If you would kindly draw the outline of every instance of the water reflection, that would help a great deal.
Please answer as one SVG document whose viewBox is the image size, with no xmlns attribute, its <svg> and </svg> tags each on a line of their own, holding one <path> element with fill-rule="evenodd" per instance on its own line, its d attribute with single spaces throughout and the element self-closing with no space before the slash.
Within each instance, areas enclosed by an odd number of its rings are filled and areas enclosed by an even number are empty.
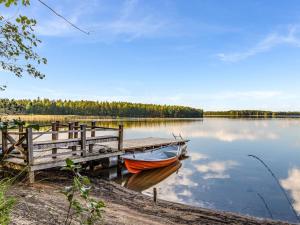
<svg viewBox="0 0 300 225">
<path fill-rule="evenodd" d="M 293 165 L 300 167 L 300 153 L 298 144 L 300 129 L 300 120 L 282 119 L 251 120 L 237 119 L 206 119 L 202 122 L 197 121 L 183 124 L 179 123 L 163 126 L 132 127 L 126 131 L 126 138 L 152 136 L 170 137 L 172 133 L 181 134 L 190 140 L 188 151 L 190 158 L 182 162 L 182 166 L 177 173 L 174 173 L 154 186 L 159 189 L 159 197 L 168 200 L 198 206 L 208 207 L 222 210 L 236 212 L 261 217 L 268 217 L 263 207 L 259 198 L 253 197 L 253 192 L 257 192 L 263 195 L 270 207 L 275 219 L 287 220 L 295 223 L 295 218 L 291 213 L 289 206 L 278 188 L 274 187 L 274 180 L 254 161 L 249 159 L 248 154 L 256 154 L 266 161 L 274 170 L 279 178 L 285 178 L 288 168 Z M 291 181 L 285 183 L 285 189 L 290 190 L 291 196 L 295 202 L 295 206 L 299 211 L 299 192 L 296 183 L 300 178 L 295 179 L 297 172 L 289 172 L 290 176 L 294 176 L 293 190 L 290 186 Z M 152 194 L 152 187 L 143 191 L 143 193 Z"/>
<path fill-rule="evenodd" d="M 196 168 L 198 172 L 204 173 L 203 178 L 204 179 L 223 179 L 230 178 L 230 176 L 226 171 L 238 165 L 240 165 L 235 161 L 230 160 L 226 161 L 214 161 L 204 164 L 196 165 Z"/>
<path fill-rule="evenodd" d="M 124 180 L 119 182 L 129 188 L 140 191 L 146 194 L 152 194 L 153 186 L 157 187 L 158 197 L 167 200 L 187 204 L 246 214 L 261 217 L 268 217 L 265 207 L 255 193 L 259 193 L 263 196 L 270 208 L 275 219 L 297 222 L 279 188 L 274 183 L 274 179 L 254 160 L 249 159 L 247 155 L 254 154 L 263 159 L 272 169 L 281 181 L 282 186 L 288 191 L 296 209 L 300 214 L 300 147 L 299 143 L 300 133 L 300 119 L 244 119 L 206 118 L 202 121 L 139 121 L 123 121 L 126 127 L 124 135 L 125 138 L 160 137 L 172 137 L 172 133 L 179 134 L 190 140 L 188 147 L 189 158 L 181 162 L 181 167 L 175 166 L 165 170 L 149 171 L 138 176 L 124 175 Z M 117 126 L 120 121 L 106 122 L 99 122 L 99 126 Z M 116 172 L 109 174 L 110 178 L 116 176 Z"/>
<path fill-rule="evenodd" d="M 191 152 L 190 151 L 189 156 L 191 159 L 191 161 L 196 161 L 206 159 L 208 159 L 208 156 L 205 154 L 197 152 Z"/>
<path fill-rule="evenodd" d="M 168 177 L 175 172 L 181 167 L 181 162 L 178 161 L 166 167 L 145 171 L 140 172 L 142 173 L 134 174 L 127 179 L 124 185 L 124 186 L 128 188 L 136 191 L 141 192 L 152 187 Z"/>
<path fill-rule="evenodd" d="M 145 126 L 141 125 L 136 126 L 132 124 L 129 128 L 137 128 L 139 132 L 147 133 L 152 132 L 154 133 L 159 131 L 159 133 L 166 135 L 170 135 L 171 133 L 180 134 L 185 137 L 192 138 L 207 138 L 214 139 L 225 142 L 231 142 L 244 140 L 249 141 L 262 140 L 267 139 L 274 140 L 279 138 L 278 129 L 274 129 L 270 128 L 270 122 L 261 120 L 258 121 L 254 120 L 245 120 L 247 121 L 224 119 L 204 119 L 204 121 L 198 121 L 179 123 L 177 121 L 172 124 L 171 123 L 162 125 L 160 123 L 158 131 L 158 124 L 153 124 L 151 123 Z"/>
<path fill-rule="evenodd" d="M 296 211 L 300 214 L 300 169 L 296 168 L 295 168 L 288 170 L 288 177 L 285 179 L 283 179 L 280 181 L 282 186 L 287 190 L 291 192 L 291 195 L 294 201 L 293 205 Z"/>
</svg>

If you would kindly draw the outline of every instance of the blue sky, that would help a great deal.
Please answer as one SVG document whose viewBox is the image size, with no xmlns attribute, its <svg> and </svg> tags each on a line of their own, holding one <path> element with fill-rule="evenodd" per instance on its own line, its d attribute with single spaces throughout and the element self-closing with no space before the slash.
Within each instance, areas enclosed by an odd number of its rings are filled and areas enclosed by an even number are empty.
<svg viewBox="0 0 300 225">
<path fill-rule="evenodd" d="M 28 76 L 19 79 L 8 73 L 0 72 L 0 82 L 8 86 L 7 90 L 0 93 L 2 97 L 17 98 L 35 98 L 101 100 L 185 105 L 202 108 L 206 110 L 245 109 L 300 110 L 300 2 L 296 0 L 283 1 L 267 0 L 188 0 L 133 0 L 129 1 L 107 0 L 63 0 L 59 1 L 49 0 L 44 1 L 84 30 L 90 31 L 91 35 L 86 35 L 76 30 L 57 17 L 35 0 L 32 0 L 32 5 L 27 9 L 19 8 L 7 13 L 25 13 L 37 19 L 39 23 L 36 31 L 43 42 L 37 51 L 48 59 L 48 65 L 40 67 L 47 77 L 43 80 L 38 80 Z"/>
</svg>

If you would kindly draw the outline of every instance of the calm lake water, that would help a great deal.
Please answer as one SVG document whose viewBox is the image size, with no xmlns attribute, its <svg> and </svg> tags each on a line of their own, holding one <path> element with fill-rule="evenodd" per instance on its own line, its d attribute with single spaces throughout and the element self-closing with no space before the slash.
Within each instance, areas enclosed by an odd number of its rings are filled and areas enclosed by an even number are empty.
<svg viewBox="0 0 300 225">
<path fill-rule="evenodd" d="M 300 119 L 238 119 L 216 118 L 206 118 L 202 120 L 187 120 L 183 121 L 177 120 L 123 121 L 125 128 L 124 138 L 155 137 L 172 137 L 172 133 L 179 135 L 191 140 L 188 144 L 188 157 L 179 163 L 166 168 L 143 172 L 137 175 L 124 175 L 123 179 L 115 180 L 126 187 L 152 196 L 153 186 L 158 189 L 158 198 L 190 205 L 240 213 L 259 217 L 298 222 L 292 210 L 275 180 L 260 162 L 248 156 L 250 154 L 260 157 L 272 170 L 287 193 L 296 211 L 300 216 Z M 103 126 L 117 126 L 118 122 L 98 122 Z"/>
<path fill-rule="evenodd" d="M 181 164 L 173 165 L 167 169 L 159 169 L 155 171 L 147 171 L 137 175 L 126 175 L 122 181 L 123 185 L 146 194 L 152 194 L 153 187 L 158 188 L 158 197 L 169 201 L 178 202 L 190 205 L 241 213 L 259 217 L 270 218 L 295 222 L 297 221 L 288 203 L 276 182 L 263 165 L 247 155 L 253 154 L 261 158 L 269 166 L 279 179 L 281 184 L 288 194 L 296 210 L 300 215 L 300 119 L 240 119 L 206 118 L 202 121 L 147 122 L 145 123 L 129 122 L 125 131 L 125 138 L 150 137 L 148 136 L 170 137 L 173 132 L 191 140 L 188 144 L 188 158 L 181 161 Z"/>
</svg>

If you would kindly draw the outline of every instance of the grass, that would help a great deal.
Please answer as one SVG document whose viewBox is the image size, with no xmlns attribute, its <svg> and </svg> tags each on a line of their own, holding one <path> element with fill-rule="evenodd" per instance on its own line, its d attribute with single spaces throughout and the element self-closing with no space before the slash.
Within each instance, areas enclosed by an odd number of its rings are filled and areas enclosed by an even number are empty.
<svg viewBox="0 0 300 225">
<path fill-rule="evenodd" d="M 10 215 L 12 211 L 14 206 L 15 206 L 16 200 L 14 197 L 6 195 L 8 190 L 11 186 L 11 180 L 9 179 L 3 179 L 1 180 L 0 181 L 0 224 L 3 225 L 8 225 L 10 222 Z"/>
</svg>

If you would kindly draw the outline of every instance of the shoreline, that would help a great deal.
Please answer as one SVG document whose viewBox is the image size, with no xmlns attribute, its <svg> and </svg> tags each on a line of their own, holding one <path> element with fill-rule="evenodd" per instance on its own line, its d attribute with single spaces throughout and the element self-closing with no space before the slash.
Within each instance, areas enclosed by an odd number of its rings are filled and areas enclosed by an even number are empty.
<svg viewBox="0 0 300 225">
<path fill-rule="evenodd" d="M 104 199 L 106 206 L 102 224 L 113 225 L 129 225 L 134 224 L 139 225 L 145 225 L 149 224 L 154 225 L 162 224 L 164 225 L 187 224 L 259 224 L 267 224 L 271 225 L 276 224 L 291 224 L 287 222 L 267 220 L 239 214 L 208 209 L 170 202 L 158 199 L 157 204 L 153 202 L 152 197 L 127 189 L 112 181 L 96 178 L 90 178 L 93 185 L 91 193 L 93 197 Z M 55 171 L 51 174 L 42 172 L 42 177 L 33 185 L 20 184 L 13 186 L 9 194 L 17 196 L 18 202 L 12 214 L 12 224 L 16 225 L 43 224 L 47 225 L 62 224 L 65 218 L 67 202 L 63 195 L 59 192 L 63 186 L 70 184 L 70 179 L 65 176 L 60 176 L 61 172 Z M 74 224 L 80 224 L 75 221 Z"/>
<path fill-rule="evenodd" d="M 30 114 L 23 114 L 17 115 L 0 115 L 0 119 L 2 117 L 9 120 L 14 119 L 20 119 L 25 121 L 34 122 L 46 122 L 59 120 L 66 121 L 76 120 L 85 121 L 108 122 L 145 122 L 176 121 L 201 121 L 207 118 L 217 118 L 238 119 L 299 119 L 300 115 L 289 115 L 263 116 L 250 115 L 246 116 L 224 115 L 203 115 L 203 117 L 188 118 L 156 117 L 118 117 L 120 118 L 114 117 L 108 117 L 88 115 L 52 115 Z"/>
</svg>

